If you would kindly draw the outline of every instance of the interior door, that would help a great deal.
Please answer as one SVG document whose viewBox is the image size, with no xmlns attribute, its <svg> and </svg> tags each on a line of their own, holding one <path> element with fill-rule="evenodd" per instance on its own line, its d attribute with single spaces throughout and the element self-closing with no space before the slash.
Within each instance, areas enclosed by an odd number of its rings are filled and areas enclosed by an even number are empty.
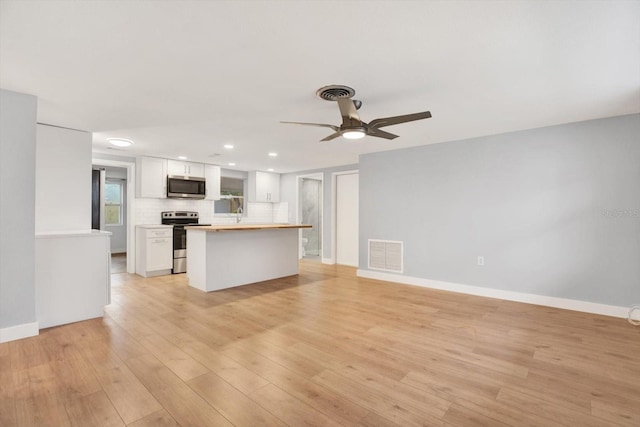
<svg viewBox="0 0 640 427">
<path fill-rule="evenodd" d="M 309 258 L 318 258 L 322 256 L 322 190 L 322 180 L 313 178 L 304 177 L 299 179 L 299 191 L 298 198 L 300 205 L 300 210 L 299 217 L 301 218 L 300 223 L 305 224 L 310 224 L 314 227 L 301 230 L 301 256 Z"/>
<path fill-rule="evenodd" d="M 336 262 L 339 264 L 358 267 L 359 245 L 359 191 L 358 189 L 359 177 L 358 173 L 344 174 L 336 175 Z"/>
</svg>

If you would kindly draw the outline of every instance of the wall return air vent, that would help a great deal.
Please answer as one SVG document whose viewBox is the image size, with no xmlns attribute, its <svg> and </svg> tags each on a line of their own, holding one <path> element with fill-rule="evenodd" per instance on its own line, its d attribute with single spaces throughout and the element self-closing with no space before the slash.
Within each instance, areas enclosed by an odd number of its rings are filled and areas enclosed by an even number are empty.
<svg viewBox="0 0 640 427">
<path fill-rule="evenodd" d="M 371 269 L 383 270 L 398 273 L 403 273 L 403 242 L 397 241 L 378 240 L 370 239 L 368 241 L 368 267 Z"/>
</svg>

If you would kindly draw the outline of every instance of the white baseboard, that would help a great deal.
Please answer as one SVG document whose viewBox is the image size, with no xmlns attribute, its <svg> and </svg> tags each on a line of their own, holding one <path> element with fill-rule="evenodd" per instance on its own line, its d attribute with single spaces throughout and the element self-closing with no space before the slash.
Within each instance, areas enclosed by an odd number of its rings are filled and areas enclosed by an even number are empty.
<svg viewBox="0 0 640 427">
<path fill-rule="evenodd" d="M 334 260 L 331 258 L 322 258 L 321 262 L 323 263 L 321 264 L 331 264 L 329 265 L 335 264 Z"/>
<path fill-rule="evenodd" d="M 38 322 L 33 322 L 0 329 L 0 343 L 7 342 L 38 335 L 39 333 L 39 326 Z"/>
<path fill-rule="evenodd" d="M 616 306 L 562 298 L 532 294 L 475 286 L 452 283 L 402 275 L 367 270 L 357 269 L 357 276 L 361 277 L 418 286 L 435 289 L 518 302 L 564 309 L 622 318 L 626 318 L 628 313 L 629 309 L 625 307 Z"/>
</svg>

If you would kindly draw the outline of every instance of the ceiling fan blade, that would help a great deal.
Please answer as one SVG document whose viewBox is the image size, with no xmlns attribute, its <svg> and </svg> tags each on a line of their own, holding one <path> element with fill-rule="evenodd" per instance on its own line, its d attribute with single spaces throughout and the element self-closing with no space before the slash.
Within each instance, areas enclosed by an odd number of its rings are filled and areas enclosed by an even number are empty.
<svg viewBox="0 0 640 427">
<path fill-rule="evenodd" d="M 322 141 L 329 141 L 334 139 L 342 135 L 341 134 L 339 131 L 326 137 L 321 140 Z"/>
<path fill-rule="evenodd" d="M 404 115 L 377 119 L 371 121 L 368 125 L 371 128 L 377 129 L 382 127 L 404 123 L 418 120 L 425 119 L 432 117 L 431 113 L 429 111 L 417 113 Z"/>
<path fill-rule="evenodd" d="M 356 105 L 351 98 L 338 98 L 337 101 L 343 121 L 343 126 L 360 126 L 362 122 L 357 111 Z"/>
<path fill-rule="evenodd" d="M 376 128 L 369 128 L 371 127 L 367 128 L 367 135 L 369 136 L 378 137 L 390 140 L 394 139 L 398 137 L 399 136 Z"/>
<path fill-rule="evenodd" d="M 294 124 L 310 126 L 323 127 L 327 127 L 332 129 L 337 132 L 341 129 L 337 126 L 332 125 L 328 124 L 314 123 L 296 122 L 282 121 L 279 123 L 290 124 Z"/>
</svg>

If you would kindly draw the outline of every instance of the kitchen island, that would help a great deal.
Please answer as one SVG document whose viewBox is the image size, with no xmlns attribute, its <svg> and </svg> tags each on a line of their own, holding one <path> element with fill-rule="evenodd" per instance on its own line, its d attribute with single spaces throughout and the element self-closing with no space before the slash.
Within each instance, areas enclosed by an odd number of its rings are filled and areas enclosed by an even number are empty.
<svg viewBox="0 0 640 427">
<path fill-rule="evenodd" d="M 227 224 L 219 225 L 187 227 L 187 276 L 189 285 L 206 292 L 218 290 L 298 274 L 298 230 L 302 228 L 311 228 L 311 225 L 303 224 L 298 225 L 286 224 Z"/>
</svg>

